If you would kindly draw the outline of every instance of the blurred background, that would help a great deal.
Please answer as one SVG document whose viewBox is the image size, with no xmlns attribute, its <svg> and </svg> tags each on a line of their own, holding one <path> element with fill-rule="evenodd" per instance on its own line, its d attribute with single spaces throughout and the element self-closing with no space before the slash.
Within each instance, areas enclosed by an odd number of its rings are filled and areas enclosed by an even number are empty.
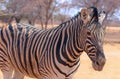
<svg viewBox="0 0 120 79">
<path fill-rule="evenodd" d="M 93 70 L 91 64 L 91 62 L 84 51 L 82 55 L 81 56 L 81 64 L 75 75 L 73 79 L 120 79 L 120 37 L 120 0 L 0 0 L 0 26 L 3 27 L 9 25 L 7 24 L 11 24 L 13 25 L 17 23 L 24 23 L 33 25 L 36 27 L 40 28 L 45 29 L 57 26 L 58 25 L 63 22 L 64 22 L 72 17 L 73 17 L 79 12 L 82 7 L 85 7 L 94 6 L 98 8 L 98 11 L 105 11 L 107 14 L 107 16 L 103 24 L 105 26 L 107 26 L 106 31 L 106 33 L 104 41 L 104 49 L 107 61 L 103 71 L 99 72 Z M 0 74 L 0 79 L 2 79 L 2 74 Z M 24 78 L 27 79 L 31 79 L 28 77 Z"/>
</svg>

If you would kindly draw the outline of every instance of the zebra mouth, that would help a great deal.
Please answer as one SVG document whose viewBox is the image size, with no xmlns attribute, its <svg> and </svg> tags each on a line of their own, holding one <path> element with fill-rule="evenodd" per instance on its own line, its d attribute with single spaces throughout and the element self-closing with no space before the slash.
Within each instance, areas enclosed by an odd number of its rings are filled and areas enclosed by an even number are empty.
<svg viewBox="0 0 120 79">
<path fill-rule="evenodd" d="M 97 59 L 93 61 L 92 60 L 92 65 L 94 69 L 94 70 L 98 71 L 102 71 L 103 68 L 106 62 L 106 60 L 104 56 L 102 55 L 97 58 L 99 59 Z"/>
<path fill-rule="evenodd" d="M 104 66 L 99 64 L 101 63 L 97 62 L 93 62 L 92 65 L 92 66 L 94 69 L 94 70 L 98 71 L 102 71 L 103 67 Z"/>
</svg>

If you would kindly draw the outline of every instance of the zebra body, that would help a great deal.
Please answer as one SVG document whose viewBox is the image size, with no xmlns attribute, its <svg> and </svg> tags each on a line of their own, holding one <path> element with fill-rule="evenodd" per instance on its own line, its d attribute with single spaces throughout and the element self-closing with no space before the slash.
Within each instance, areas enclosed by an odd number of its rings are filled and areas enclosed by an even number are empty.
<svg viewBox="0 0 120 79">
<path fill-rule="evenodd" d="M 74 61 L 73 61 L 68 58 L 70 60 L 68 60 L 64 58 L 65 61 L 61 60 L 62 57 L 58 57 L 61 56 L 67 56 L 66 53 L 67 52 L 66 49 L 68 49 L 67 47 L 71 41 L 73 37 L 70 37 L 70 35 L 68 35 L 67 30 L 69 31 L 67 28 L 63 30 L 63 29 L 65 26 L 63 25 L 62 27 L 55 29 L 57 28 L 50 30 L 40 30 L 32 28 L 27 27 L 21 24 L 17 25 L 19 26 L 10 26 L 3 28 L 1 32 L 0 43 L 4 49 L 2 50 L 6 50 L 5 53 L 1 53 L 7 55 L 4 60 L 6 60 L 6 63 L 8 63 L 9 61 L 9 65 L 14 67 L 18 71 L 20 71 L 20 73 L 23 73 L 32 77 L 38 77 L 38 78 L 43 75 L 44 77 L 44 73 L 46 73 L 48 74 L 48 78 L 50 78 L 49 75 L 53 75 L 54 77 L 50 79 L 57 79 L 55 78 L 64 79 L 66 75 L 67 76 L 71 75 L 76 69 L 79 65 L 79 57 L 78 59 L 74 59 Z M 61 73 L 62 73 L 61 75 L 57 74 L 58 71 L 53 69 L 58 68 Z M 69 49 L 69 54 L 70 50 L 74 50 L 73 49 Z M 56 63 L 60 63 L 61 64 L 56 64 Z M 65 35 L 63 35 L 64 33 L 65 31 Z M 2 65 L 5 63 L 4 61 Z M 72 31 L 71 34 L 73 34 Z M 79 54 L 78 51 L 77 53 Z M 54 60 L 59 60 L 57 61 Z M 67 35 L 67 39 L 66 37 Z M 23 27 L 20 27 L 21 26 Z M 60 59 L 57 59 L 58 58 Z M 75 61 L 76 60 L 78 61 Z M 74 63 L 71 63 L 72 62 Z M 45 67 L 46 66 L 48 67 Z"/>
<path fill-rule="evenodd" d="M 72 79 L 72 77 L 75 71 L 76 71 L 80 64 L 79 59 L 80 61 L 80 56 L 84 49 L 85 52 L 86 46 L 85 48 L 86 45 L 84 41 L 85 39 L 83 38 L 88 38 L 90 37 L 88 32 L 85 28 L 87 25 L 86 19 L 82 19 L 79 13 L 74 19 L 73 19 L 72 19 L 69 21 L 58 26 L 58 27 L 46 30 L 43 30 L 32 27 L 22 24 L 17 24 L 16 26 L 12 26 L 10 25 L 6 27 L 3 27 L 0 31 L 0 68 L 3 73 L 4 77 L 4 79 L 23 79 L 25 75 L 32 77 L 34 77 L 40 79 Z M 14 70 L 14 74 L 12 78 L 11 74 Z"/>
</svg>

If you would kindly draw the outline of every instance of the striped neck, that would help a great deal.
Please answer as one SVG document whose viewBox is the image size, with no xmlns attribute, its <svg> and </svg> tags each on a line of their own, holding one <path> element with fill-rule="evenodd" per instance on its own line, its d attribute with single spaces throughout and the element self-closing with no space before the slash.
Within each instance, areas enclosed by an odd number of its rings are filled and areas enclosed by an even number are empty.
<svg viewBox="0 0 120 79">
<path fill-rule="evenodd" d="M 83 22 L 80 18 L 76 18 L 76 20 L 75 18 L 72 26 L 71 24 L 71 27 L 69 29 L 69 34 L 68 32 L 70 39 L 69 37 L 69 41 L 67 47 L 69 51 L 69 53 L 70 53 L 72 58 L 76 60 L 76 58 L 77 60 L 83 51 L 82 47 L 81 46 L 81 40 L 80 42 L 81 37 L 81 33 Z"/>
<path fill-rule="evenodd" d="M 65 63 L 63 63 L 69 66 L 73 66 L 79 62 L 79 56 L 82 54 L 80 53 L 84 51 L 80 48 L 79 39 L 80 34 L 83 23 L 83 22 L 80 17 L 80 14 L 76 16 L 74 18 L 67 22 L 62 24 L 62 26 L 61 24 L 62 31 L 59 37 L 57 48 L 60 48 L 60 51 L 58 55 L 57 53 L 58 58 L 62 60 L 61 61 L 63 60 L 67 62 Z M 60 56 L 61 58 L 58 57 Z"/>
</svg>

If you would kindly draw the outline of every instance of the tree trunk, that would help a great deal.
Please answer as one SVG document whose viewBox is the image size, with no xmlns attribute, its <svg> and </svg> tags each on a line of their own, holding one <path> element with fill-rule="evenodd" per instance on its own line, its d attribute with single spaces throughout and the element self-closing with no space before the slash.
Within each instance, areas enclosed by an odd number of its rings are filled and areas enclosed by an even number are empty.
<svg viewBox="0 0 120 79">
<path fill-rule="evenodd" d="M 15 19 L 16 23 L 20 23 L 20 22 L 22 18 L 22 16 L 15 16 Z"/>
<path fill-rule="evenodd" d="M 14 16 L 10 16 L 9 20 L 8 21 L 8 25 L 11 25 L 11 23 L 13 20 Z"/>
<path fill-rule="evenodd" d="M 48 20 L 46 20 L 45 25 L 45 29 L 47 29 L 48 24 Z"/>
</svg>

